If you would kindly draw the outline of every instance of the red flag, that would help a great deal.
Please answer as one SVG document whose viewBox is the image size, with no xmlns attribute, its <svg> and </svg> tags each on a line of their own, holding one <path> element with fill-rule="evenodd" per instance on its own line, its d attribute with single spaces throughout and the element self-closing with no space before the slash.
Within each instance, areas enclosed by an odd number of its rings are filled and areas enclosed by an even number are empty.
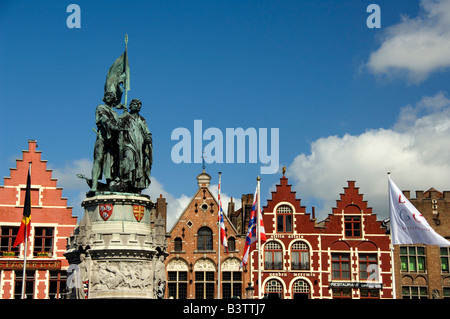
<svg viewBox="0 0 450 319">
<path fill-rule="evenodd" d="M 23 215 L 20 227 L 15 241 L 13 245 L 13 247 L 15 247 L 22 243 L 25 239 L 29 237 L 31 226 L 31 183 L 30 170 L 28 171 L 26 191 L 25 195 Z"/>
</svg>

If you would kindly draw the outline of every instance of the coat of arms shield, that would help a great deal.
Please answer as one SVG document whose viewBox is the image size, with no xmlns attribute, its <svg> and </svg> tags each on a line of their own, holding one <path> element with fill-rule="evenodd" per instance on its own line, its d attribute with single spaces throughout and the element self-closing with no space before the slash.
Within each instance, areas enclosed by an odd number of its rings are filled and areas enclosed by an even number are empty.
<svg viewBox="0 0 450 319">
<path fill-rule="evenodd" d="M 133 211 L 135 219 L 139 222 L 141 221 L 144 215 L 145 211 L 145 207 L 140 205 L 133 205 Z"/>
<path fill-rule="evenodd" d="M 107 221 L 110 217 L 112 215 L 113 209 L 113 205 L 111 204 L 100 204 L 99 207 L 99 213 L 101 218 L 105 221 Z"/>
</svg>

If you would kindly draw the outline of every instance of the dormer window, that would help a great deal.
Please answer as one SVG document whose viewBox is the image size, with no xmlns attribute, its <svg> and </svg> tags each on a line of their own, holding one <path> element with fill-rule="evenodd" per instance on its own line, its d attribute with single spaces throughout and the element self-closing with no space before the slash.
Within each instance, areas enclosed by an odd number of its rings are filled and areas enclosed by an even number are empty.
<svg viewBox="0 0 450 319">
<path fill-rule="evenodd" d="M 358 216 L 346 216 L 344 221 L 345 233 L 345 237 L 361 237 L 361 218 Z"/>
</svg>

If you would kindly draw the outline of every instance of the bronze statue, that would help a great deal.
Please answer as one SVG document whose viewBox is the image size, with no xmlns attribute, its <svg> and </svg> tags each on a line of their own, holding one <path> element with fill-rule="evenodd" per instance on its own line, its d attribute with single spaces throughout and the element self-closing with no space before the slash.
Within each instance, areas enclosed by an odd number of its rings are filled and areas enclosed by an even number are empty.
<svg viewBox="0 0 450 319">
<path fill-rule="evenodd" d="M 113 63 L 108 72 L 106 79 L 104 96 L 103 100 L 105 104 L 97 106 L 95 116 L 97 138 L 94 148 L 94 159 L 91 179 L 79 174 L 77 176 L 86 180 L 91 189 L 87 196 L 94 195 L 101 192 L 139 193 L 150 185 L 150 175 L 153 159 L 152 135 L 149 130 L 145 119 L 139 114 L 142 104 L 140 100 L 134 98 L 130 103 L 129 112 L 121 102 L 122 92 L 121 84 L 125 90 L 125 105 L 127 98 L 127 93 L 129 89 L 129 70 L 127 48 L 124 53 Z M 113 108 L 125 110 L 120 117 Z M 106 180 L 106 184 L 99 181 L 103 178 Z"/>
<path fill-rule="evenodd" d="M 118 146 L 119 131 L 120 127 L 118 113 L 112 108 L 117 104 L 116 95 L 112 92 L 106 92 L 103 99 L 105 104 L 97 106 L 95 114 L 95 120 L 97 127 L 97 137 L 94 148 L 94 159 L 92 171 L 92 180 L 91 191 L 97 192 L 98 182 L 103 176 L 108 184 L 113 180 L 118 177 L 120 167 L 119 164 L 119 144 Z"/>
<path fill-rule="evenodd" d="M 122 128 L 120 145 L 121 149 L 120 164 L 120 178 L 121 182 L 126 183 L 128 190 L 132 190 L 139 192 L 150 185 L 150 175 L 152 163 L 152 155 L 153 151 L 152 142 L 152 135 L 149 130 L 145 119 L 139 113 L 142 105 L 141 101 L 137 99 L 133 99 L 129 106 L 129 112 L 125 111 L 120 117 L 120 123 Z"/>
</svg>

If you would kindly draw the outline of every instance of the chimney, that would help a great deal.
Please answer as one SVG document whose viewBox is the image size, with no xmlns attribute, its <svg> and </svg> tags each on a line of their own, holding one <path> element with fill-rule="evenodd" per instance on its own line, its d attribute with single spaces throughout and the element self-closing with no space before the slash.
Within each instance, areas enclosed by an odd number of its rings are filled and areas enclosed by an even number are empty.
<svg viewBox="0 0 450 319">
<path fill-rule="evenodd" d="M 166 199 L 162 197 L 162 195 L 161 193 L 159 198 L 157 198 L 157 200 L 156 205 L 157 217 L 161 216 L 161 218 L 166 219 L 167 213 L 167 204 L 165 200 Z"/>
<path fill-rule="evenodd" d="M 233 197 L 231 197 L 231 199 L 229 203 L 228 204 L 228 217 L 232 218 L 231 217 L 233 214 L 234 216 L 235 208 L 235 203 L 233 201 Z"/>
</svg>

